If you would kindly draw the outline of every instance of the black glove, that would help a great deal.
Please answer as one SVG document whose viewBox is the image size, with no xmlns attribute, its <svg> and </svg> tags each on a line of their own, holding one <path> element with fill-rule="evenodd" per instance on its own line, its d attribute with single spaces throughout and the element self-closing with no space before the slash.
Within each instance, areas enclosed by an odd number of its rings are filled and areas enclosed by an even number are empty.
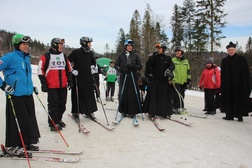
<svg viewBox="0 0 252 168">
<path fill-rule="evenodd" d="M 175 77 L 174 76 L 173 72 L 169 69 L 167 69 L 164 73 L 164 77 L 168 77 L 169 80 L 171 80 Z"/>
<path fill-rule="evenodd" d="M 191 79 L 187 79 L 187 85 L 190 85 L 191 83 Z"/>
<path fill-rule="evenodd" d="M 123 73 L 127 74 L 131 71 L 129 69 L 125 67 L 124 69 L 123 67 Z"/>
<path fill-rule="evenodd" d="M 75 77 L 78 75 L 78 71 L 77 70 L 73 70 L 76 71 L 77 71 L 77 74 L 74 74 L 72 73 L 73 71 L 72 72 L 68 72 L 67 74 L 68 82 L 68 88 L 70 91 L 73 87 L 73 82 L 72 75 L 75 75 Z"/>
<path fill-rule="evenodd" d="M 33 90 L 36 95 L 38 95 L 39 92 L 38 91 L 37 86 L 36 88 L 34 85 Z"/>
<path fill-rule="evenodd" d="M 14 88 L 11 86 L 7 84 L 6 83 L 5 81 L 1 87 L 1 89 L 9 94 L 13 94 L 14 92 Z"/>
<path fill-rule="evenodd" d="M 44 92 L 48 92 L 48 87 L 46 83 L 46 79 L 44 75 L 39 75 L 39 77 L 41 84 L 41 91 Z"/>
<path fill-rule="evenodd" d="M 73 87 L 73 83 L 71 82 L 69 83 L 68 81 L 68 88 L 70 91 Z"/>
<path fill-rule="evenodd" d="M 137 67 L 134 63 L 132 66 L 132 71 L 137 71 Z"/>
<path fill-rule="evenodd" d="M 128 68 L 128 70 L 132 70 L 133 66 L 132 64 L 128 64 L 124 67 Z"/>
<path fill-rule="evenodd" d="M 48 88 L 47 84 L 42 84 L 41 87 L 42 92 L 48 92 Z"/>
</svg>

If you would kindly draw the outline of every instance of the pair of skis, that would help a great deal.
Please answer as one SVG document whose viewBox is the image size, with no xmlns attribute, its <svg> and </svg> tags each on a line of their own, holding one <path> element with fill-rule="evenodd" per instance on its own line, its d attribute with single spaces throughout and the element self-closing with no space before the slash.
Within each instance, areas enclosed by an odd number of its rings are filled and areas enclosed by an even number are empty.
<svg viewBox="0 0 252 168">
<path fill-rule="evenodd" d="M 53 162 L 71 163 L 77 163 L 80 159 L 79 157 L 71 158 L 73 159 L 67 158 L 58 157 L 44 156 L 33 156 L 32 154 L 32 157 L 28 159 L 31 161 L 36 161 L 41 160 Z M 44 149 L 37 151 L 29 151 L 27 152 L 34 154 L 32 153 L 38 153 L 57 154 L 74 155 L 79 155 L 83 153 L 83 151 L 72 151 L 54 150 L 47 149 L 43 150 Z M 2 159 L 19 160 L 25 160 L 28 158 L 23 158 L 11 155 L 6 153 L 5 151 L 8 150 L 3 146 L 5 145 L 1 144 L 2 153 L 0 154 L 0 158 Z"/>
<path fill-rule="evenodd" d="M 67 114 L 67 116 L 73 119 L 76 123 L 77 124 L 79 125 L 80 129 L 81 132 L 85 134 L 87 134 L 91 132 L 81 124 L 75 120 L 71 114 Z"/>
<path fill-rule="evenodd" d="M 87 134 L 91 132 L 81 124 L 75 120 L 71 114 L 68 114 L 69 117 L 73 119 L 76 123 L 77 124 L 80 126 L 81 133 L 82 132 L 85 134 Z M 94 120 L 87 117 L 89 119 L 93 121 L 101 126 L 107 130 L 111 131 L 115 129 L 116 128 L 112 128 L 105 125 L 100 122 L 96 119 Z"/>
</svg>

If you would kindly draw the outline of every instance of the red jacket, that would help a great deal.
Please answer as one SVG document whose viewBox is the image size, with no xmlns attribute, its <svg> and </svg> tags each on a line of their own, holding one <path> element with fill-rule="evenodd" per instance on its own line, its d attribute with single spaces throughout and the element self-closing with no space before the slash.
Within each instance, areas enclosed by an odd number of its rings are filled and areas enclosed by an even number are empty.
<svg viewBox="0 0 252 168">
<path fill-rule="evenodd" d="M 211 89 L 215 89 L 220 88 L 221 81 L 220 78 L 220 72 L 217 67 L 213 65 L 211 68 L 205 68 L 202 73 L 199 83 L 199 87 L 202 88 Z"/>
<path fill-rule="evenodd" d="M 66 88 L 68 84 L 68 80 L 67 73 L 71 72 L 72 69 L 69 61 L 64 54 L 64 53 L 57 54 L 53 54 L 48 52 L 40 57 L 40 60 L 38 66 L 38 75 L 46 76 L 45 77 L 48 88 Z"/>
</svg>

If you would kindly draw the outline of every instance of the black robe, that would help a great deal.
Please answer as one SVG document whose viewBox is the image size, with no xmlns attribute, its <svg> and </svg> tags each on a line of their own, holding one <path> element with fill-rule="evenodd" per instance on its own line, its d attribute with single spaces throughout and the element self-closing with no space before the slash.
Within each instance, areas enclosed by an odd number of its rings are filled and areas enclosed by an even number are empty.
<svg viewBox="0 0 252 168">
<path fill-rule="evenodd" d="M 14 109 L 17 119 L 25 145 L 33 144 L 37 144 L 39 140 L 40 136 L 39 128 L 38 128 L 36 116 L 35 111 L 35 107 L 34 102 L 33 95 L 29 95 L 31 96 L 11 96 L 11 99 L 13 103 L 13 107 L 11 103 L 9 98 L 6 97 L 6 137 L 5 147 L 14 147 L 18 146 L 22 147 L 22 143 L 20 137 L 19 131 L 16 123 L 14 114 L 13 113 L 13 109 L 14 107 Z"/>
<path fill-rule="evenodd" d="M 222 59 L 221 66 L 221 111 L 226 113 L 227 117 L 231 118 L 235 117 L 248 116 L 248 112 L 252 111 L 251 110 L 249 102 L 249 97 L 251 90 L 249 69 L 245 57 L 236 54 L 233 56 L 228 56 Z"/>
<path fill-rule="evenodd" d="M 172 71 L 174 70 L 175 66 L 170 56 L 166 56 L 165 54 L 159 54 L 155 52 L 152 56 L 151 55 L 146 63 L 145 74 L 145 75 L 149 80 L 149 84 L 148 86 L 146 98 L 144 102 L 144 106 L 143 109 L 145 113 L 149 113 L 151 115 L 163 116 L 164 117 L 170 115 L 172 115 L 172 104 L 171 89 L 172 85 L 170 85 L 168 81 L 168 77 L 164 77 L 164 73 L 168 68 Z"/>
<path fill-rule="evenodd" d="M 141 64 L 139 55 L 135 52 L 131 52 L 127 60 L 126 54 L 127 53 L 123 52 L 116 58 L 115 69 L 120 72 L 119 91 L 119 111 L 124 114 L 131 116 L 133 116 L 143 111 L 141 106 L 139 90 L 138 83 L 138 78 L 137 71 L 142 69 L 142 64 Z M 134 66 L 134 68 L 125 73 L 125 69 L 127 64 L 130 64 Z M 124 83 L 123 85 L 124 81 L 125 79 L 125 85 Z M 121 95 L 122 92 L 122 97 Z"/>
<path fill-rule="evenodd" d="M 74 64 L 73 65 L 73 69 L 78 71 L 77 79 L 73 74 L 73 87 L 71 92 L 72 108 L 72 113 L 78 113 L 77 104 L 77 95 L 79 99 L 79 113 L 84 114 L 89 114 L 94 112 L 97 111 L 97 106 L 94 94 L 94 89 L 93 91 L 94 83 L 94 78 L 92 74 L 91 73 L 91 65 L 95 65 L 96 63 L 93 53 L 90 51 L 88 51 L 83 48 L 78 48 L 80 49 L 73 50 L 68 57 L 69 61 Z M 76 92 L 76 87 L 78 87 L 78 95 Z M 76 83 L 76 79 L 77 81 L 77 86 Z"/>
</svg>

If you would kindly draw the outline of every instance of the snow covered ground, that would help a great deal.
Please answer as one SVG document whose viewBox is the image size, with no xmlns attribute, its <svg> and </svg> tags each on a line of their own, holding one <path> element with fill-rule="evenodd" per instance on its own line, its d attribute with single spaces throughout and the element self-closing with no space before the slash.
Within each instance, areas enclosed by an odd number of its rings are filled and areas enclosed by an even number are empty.
<svg viewBox="0 0 252 168">
<path fill-rule="evenodd" d="M 83 154 L 74 156 L 55 154 L 33 154 L 39 156 L 52 156 L 68 158 L 80 157 L 79 163 L 62 163 L 42 161 L 31 161 L 32 168 L 40 168 L 44 167 L 51 168 L 78 168 L 82 167 L 91 168 L 138 168 L 142 167 L 149 168 L 220 168 L 252 168 L 252 117 L 244 117 L 244 122 L 230 121 L 221 120 L 224 115 L 218 111 L 216 115 L 209 116 L 205 119 L 186 116 L 180 116 L 176 115 L 172 117 L 181 121 L 193 123 L 192 127 L 188 127 L 166 119 L 159 119 L 158 122 L 166 130 L 162 132 L 157 130 L 152 122 L 145 116 L 143 121 L 140 114 L 137 116 L 140 124 L 138 127 L 134 127 L 130 118 L 124 119 L 119 125 L 115 126 L 111 123 L 113 122 L 116 114 L 117 102 L 108 102 L 104 105 L 110 126 L 117 128 L 113 131 L 109 131 L 97 124 L 85 118 L 81 118 L 81 122 L 91 133 L 87 135 L 78 132 L 78 126 L 66 115 L 70 113 L 71 106 L 70 91 L 68 95 L 67 108 L 63 119 L 67 126 L 61 132 L 70 147 L 66 147 L 66 145 L 58 133 L 49 131 L 47 120 L 47 114 L 43 108 L 35 95 L 34 96 L 36 107 L 37 118 L 40 130 L 41 136 L 39 145 L 41 149 L 78 150 L 83 150 Z M 204 105 L 203 93 L 187 90 L 185 100 L 186 108 L 189 114 L 200 115 L 205 114 L 202 110 Z M 0 107 L 1 111 L 0 116 L 0 143 L 5 143 L 5 96 L 1 90 L 0 95 L 1 102 Z M 28 165 L 26 160 L 21 161 L 0 159 L 0 167 L 7 168 L 26 168 Z M 106 125 L 104 114 L 100 103 L 98 104 L 99 110 L 95 113 L 98 120 Z M 40 92 L 39 97 L 45 106 L 47 105 L 47 94 Z M 33 75 L 34 85 L 40 89 L 40 83 L 37 76 Z M 101 89 L 103 103 L 105 103 L 104 89 L 103 82 L 101 82 L 100 91 Z"/>
</svg>

